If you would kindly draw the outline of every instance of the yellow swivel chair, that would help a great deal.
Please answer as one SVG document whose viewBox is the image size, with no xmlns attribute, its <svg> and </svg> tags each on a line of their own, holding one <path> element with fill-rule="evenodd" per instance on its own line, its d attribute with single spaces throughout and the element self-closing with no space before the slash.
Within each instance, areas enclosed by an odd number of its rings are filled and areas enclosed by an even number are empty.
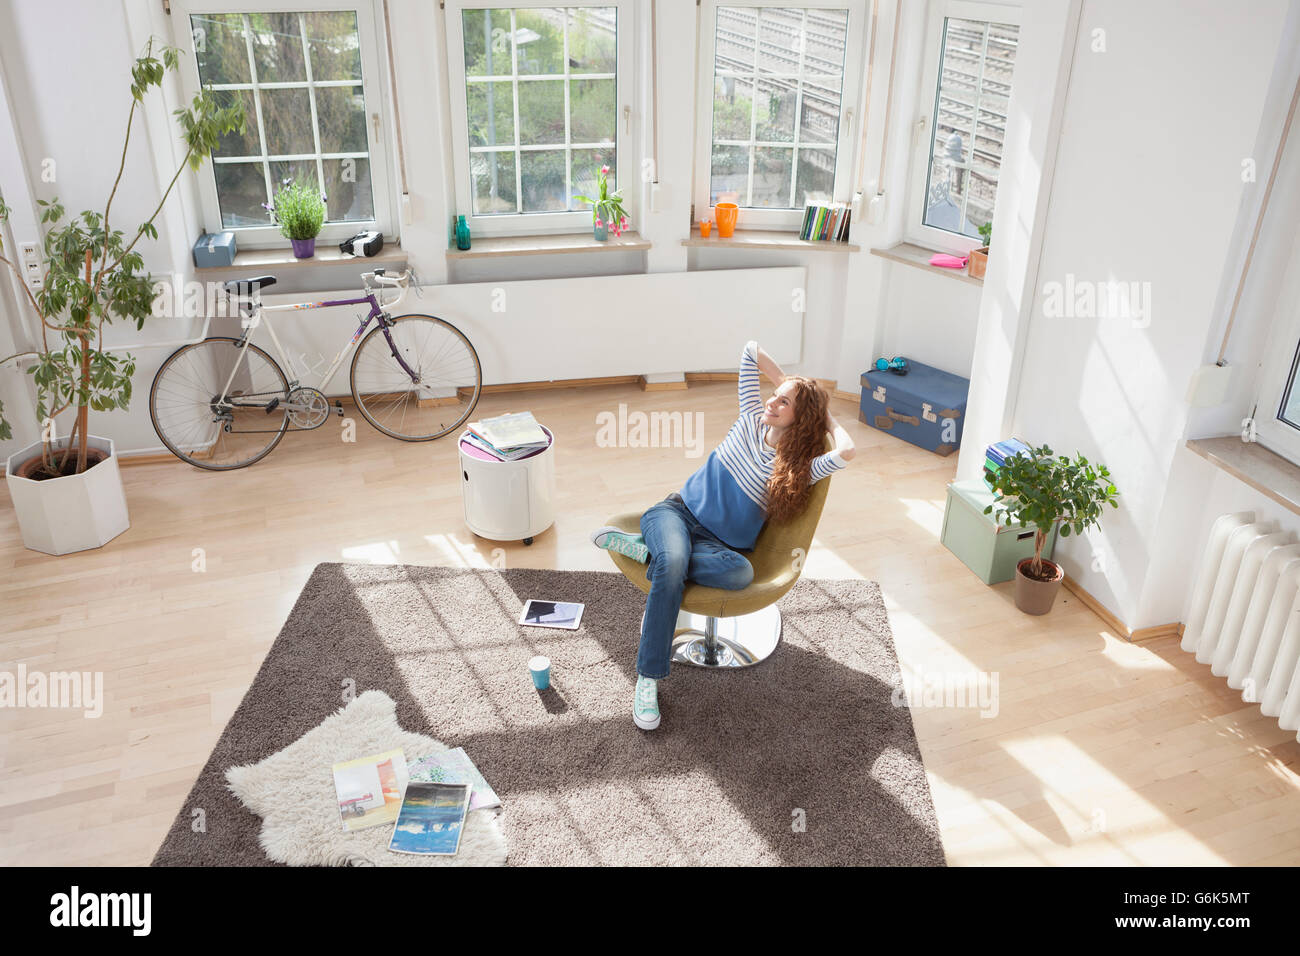
<svg viewBox="0 0 1300 956">
<path fill-rule="evenodd" d="M 751 552 L 743 552 L 754 568 L 752 584 L 741 590 L 727 590 L 686 582 L 673 640 L 672 661 L 709 668 L 731 668 L 755 665 L 771 655 L 780 641 L 783 620 L 775 603 L 792 588 L 798 579 L 823 510 L 831 477 L 814 483 L 805 510 L 784 523 L 766 522 Z M 646 594 L 652 585 L 646 575 L 647 565 L 613 551 L 608 552 L 620 571 Z M 606 523 L 630 534 L 640 534 L 641 513 L 626 513 L 614 516 Z"/>
</svg>

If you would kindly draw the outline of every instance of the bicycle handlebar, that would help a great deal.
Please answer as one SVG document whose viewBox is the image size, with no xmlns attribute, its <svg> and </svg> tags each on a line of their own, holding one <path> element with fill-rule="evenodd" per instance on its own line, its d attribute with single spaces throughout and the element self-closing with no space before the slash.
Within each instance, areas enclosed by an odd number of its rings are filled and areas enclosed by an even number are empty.
<svg viewBox="0 0 1300 956">
<path fill-rule="evenodd" d="M 383 270 L 377 270 L 373 272 L 363 273 L 363 279 L 372 280 L 378 285 L 385 285 L 406 288 L 410 281 L 411 273 L 408 269 L 397 275 L 386 275 Z"/>
</svg>

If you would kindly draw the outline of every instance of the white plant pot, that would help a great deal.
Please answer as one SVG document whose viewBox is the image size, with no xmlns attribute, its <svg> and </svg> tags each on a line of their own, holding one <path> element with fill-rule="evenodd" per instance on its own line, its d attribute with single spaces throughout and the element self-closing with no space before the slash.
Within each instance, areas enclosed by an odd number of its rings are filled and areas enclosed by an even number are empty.
<svg viewBox="0 0 1300 956">
<path fill-rule="evenodd" d="M 25 462 L 40 455 L 42 444 L 38 442 L 13 454 L 7 459 L 6 482 L 15 507 L 24 545 L 29 549 L 57 555 L 101 547 L 128 528 L 129 522 L 125 496 L 112 440 L 91 435 L 88 440 L 88 447 L 107 452 L 109 457 L 83 473 L 38 481 L 17 476 L 17 470 Z M 52 443 L 55 449 L 65 449 L 68 441 L 65 437 Z"/>
</svg>

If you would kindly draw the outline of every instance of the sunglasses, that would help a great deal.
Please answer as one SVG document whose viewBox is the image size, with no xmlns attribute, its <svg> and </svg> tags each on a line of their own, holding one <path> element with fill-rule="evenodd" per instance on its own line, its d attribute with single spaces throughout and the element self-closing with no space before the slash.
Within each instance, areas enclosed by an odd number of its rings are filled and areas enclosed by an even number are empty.
<svg viewBox="0 0 1300 956">
<path fill-rule="evenodd" d="M 899 375 L 906 375 L 908 371 L 908 365 L 906 360 L 901 357 L 895 357 L 891 359 L 880 358 L 875 361 L 875 368 L 879 371 L 889 371 Z"/>
</svg>

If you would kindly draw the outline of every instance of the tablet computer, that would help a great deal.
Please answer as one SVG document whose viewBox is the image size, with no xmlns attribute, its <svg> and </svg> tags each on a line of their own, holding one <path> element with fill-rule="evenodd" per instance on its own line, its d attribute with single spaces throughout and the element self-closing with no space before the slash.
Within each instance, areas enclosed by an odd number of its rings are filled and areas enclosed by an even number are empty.
<svg viewBox="0 0 1300 956">
<path fill-rule="evenodd" d="M 550 601 L 529 599 L 524 606 L 519 623 L 525 625 L 566 629 L 578 629 L 585 605 L 579 603 Z"/>
</svg>

